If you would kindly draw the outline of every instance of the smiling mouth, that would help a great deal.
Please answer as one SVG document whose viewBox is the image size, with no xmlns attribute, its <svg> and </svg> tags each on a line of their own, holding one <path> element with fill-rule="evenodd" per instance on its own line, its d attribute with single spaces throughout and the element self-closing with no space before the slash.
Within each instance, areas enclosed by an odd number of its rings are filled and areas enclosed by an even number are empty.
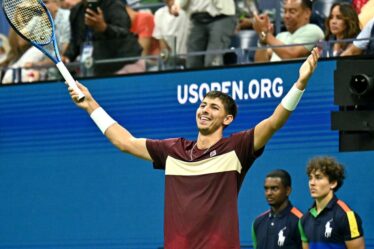
<svg viewBox="0 0 374 249">
<path fill-rule="evenodd" d="M 210 118 L 206 116 L 203 115 L 199 117 L 199 120 L 204 123 L 210 121 Z"/>
</svg>

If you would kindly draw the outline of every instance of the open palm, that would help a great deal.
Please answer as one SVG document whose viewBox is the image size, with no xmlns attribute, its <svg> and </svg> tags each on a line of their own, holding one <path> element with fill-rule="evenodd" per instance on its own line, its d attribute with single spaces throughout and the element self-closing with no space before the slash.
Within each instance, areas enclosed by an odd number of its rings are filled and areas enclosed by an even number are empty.
<svg viewBox="0 0 374 249">
<path fill-rule="evenodd" d="M 318 48 L 314 48 L 311 53 L 302 65 L 299 70 L 299 81 L 305 84 L 306 84 L 309 79 L 313 73 L 317 66 L 317 62 L 319 58 L 319 55 Z"/>
</svg>

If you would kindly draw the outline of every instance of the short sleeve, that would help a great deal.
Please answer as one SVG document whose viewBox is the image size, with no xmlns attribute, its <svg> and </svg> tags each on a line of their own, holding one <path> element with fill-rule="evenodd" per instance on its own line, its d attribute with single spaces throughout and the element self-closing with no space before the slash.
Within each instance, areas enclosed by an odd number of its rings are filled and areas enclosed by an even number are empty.
<svg viewBox="0 0 374 249">
<path fill-rule="evenodd" d="M 305 243 L 309 242 L 308 241 L 308 239 L 303 228 L 303 218 L 301 218 L 298 222 L 298 229 L 301 237 L 301 241 Z"/>
<path fill-rule="evenodd" d="M 261 156 L 264 150 L 264 147 L 256 151 L 254 151 L 254 128 L 252 128 L 252 129 L 239 132 L 231 135 L 231 138 L 234 144 L 233 146 L 238 157 L 240 161 L 244 171 L 243 173 L 246 173 L 255 160 L 260 156 Z"/>
<path fill-rule="evenodd" d="M 155 24 L 152 36 L 157 39 L 162 39 L 162 21 L 162 9 L 158 9 L 155 13 L 154 18 L 154 24 Z"/>
<path fill-rule="evenodd" d="M 300 28 L 297 32 L 296 30 L 295 36 L 294 43 L 314 43 L 320 40 L 324 40 L 324 34 L 322 30 L 316 25 L 312 24 L 309 24 L 302 28 Z M 311 50 L 315 45 L 316 44 L 312 44 L 308 45 L 304 45 L 306 49 Z"/>
<path fill-rule="evenodd" d="M 231 136 L 236 138 L 238 142 L 237 143 L 236 149 L 241 153 L 239 154 L 244 153 L 249 155 L 254 159 L 258 158 L 263 153 L 264 147 L 256 151 L 254 151 L 254 128 L 236 133 L 235 133 Z"/>
<path fill-rule="evenodd" d="M 252 228 L 251 233 L 253 244 L 253 248 L 256 249 L 257 247 L 257 241 L 255 229 L 255 220 L 252 224 Z"/>
<path fill-rule="evenodd" d="M 338 227 L 338 229 L 343 236 L 345 241 L 347 241 L 355 239 L 363 236 L 362 221 L 359 215 L 350 209 L 349 211 L 343 213 L 343 217 L 339 218 L 339 222 L 337 223 Z"/>
<path fill-rule="evenodd" d="M 137 18 L 139 18 L 137 25 L 138 25 L 137 30 L 138 28 L 137 33 L 140 38 L 145 38 L 152 37 L 152 34 L 155 26 L 154 19 L 153 15 L 152 15 L 148 13 L 140 13 L 137 15 L 141 15 Z"/>
<path fill-rule="evenodd" d="M 354 46 L 363 50 L 365 50 L 366 49 L 368 45 L 370 40 L 359 40 L 361 39 L 365 39 L 370 38 L 371 34 L 371 30 L 373 27 L 374 23 L 374 19 L 371 20 L 371 21 L 366 24 L 366 25 L 362 30 L 357 37 L 358 40 L 356 40 L 353 42 Z"/>
<path fill-rule="evenodd" d="M 150 155 L 152 159 L 153 163 L 153 167 L 156 169 L 165 169 L 166 160 L 172 147 L 177 141 L 178 139 L 173 138 L 171 139 L 159 140 L 147 139 L 146 141 L 146 145 L 148 152 Z"/>
</svg>

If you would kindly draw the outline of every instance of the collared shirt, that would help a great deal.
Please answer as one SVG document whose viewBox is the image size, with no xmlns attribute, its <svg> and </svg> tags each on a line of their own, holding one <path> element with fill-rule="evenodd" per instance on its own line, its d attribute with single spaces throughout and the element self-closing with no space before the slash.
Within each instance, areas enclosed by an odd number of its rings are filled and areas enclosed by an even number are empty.
<svg viewBox="0 0 374 249">
<path fill-rule="evenodd" d="M 315 43 L 319 41 L 324 39 L 324 34 L 321 28 L 320 29 L 317 25 L 309 23 L 297 29 L 295 32 L 291 33 L 288 31 L 281 32 L 277 34 L 276 38 L 286 45 L 291 44 L 305 44 L 303 45 L 307 50 L 311 51 L 315 46 Z M 281 61 L 282 59 L 273 51 L 271 59 L 271 61 Z"/>
<path fill-rule="evenodd" d="M 279 213 L 277 215 L 270 210 L 264 213 L 257 217 L 253 223 L 252 228 L 252 237 L 254 244 L 254 248 L 259 249 L 279 249 L 283 248 L 292 249 L 301 249 L 301 238 L 298 226 L 299 219 L 302 217 L 302 213 L 295 207 L 289 202 L 287 207 Z"/>
<path fill-rule="evenodd" d="M 233 134 L 229 137 L 222 138 L 216 143 L 207 149 L 202 150 L 198 149 L 195 142 L 180 138 L 176 138 L 161 140 L 153 140 L 147 139 L 146 143 L 148 151 L 153 160 L 154 168 L 165 170 L 165 194 L 164 249 L 240 249 L 238 210 L 237 204 L 240 187 L 246 174 L 256 159 L 262 154 L 263 148 L 254 152 L 254 128 Z"/>
<path fill-rule="evenodd" d="M 340 200 L 334 195 L 326 207 L 318 214 L 314 204 L 307 213 L 305 213 L 301 220 L 300 224 L 301 224 L 300 228 L 303 242 L 309 242 L 309 249 L 323 249 L 327 248 L 342 249 L 346 248 L 345 241 L 352 240 L 363 236 L 363 232 L 361 218 L 342 201 Z"/>
</svg>

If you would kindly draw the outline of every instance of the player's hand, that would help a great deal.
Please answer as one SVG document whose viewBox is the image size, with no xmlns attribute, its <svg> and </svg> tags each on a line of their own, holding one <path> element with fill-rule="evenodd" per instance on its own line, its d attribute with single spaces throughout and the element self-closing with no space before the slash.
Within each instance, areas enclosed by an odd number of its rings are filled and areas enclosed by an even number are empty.
<svg viewBox="0 0 374 249">
<path fill-rule="evenodd" d="M 299 76 L 298 83 L 299 81 L 302 85 L 302 88 L 300 89 L 304 89 L 309 79 L 313 73 L 317 66 L 317 63 L 320 56 L 320 54 L 317 47 L 315 47 L 311 52 L 311 53 L 302 65 L 299 70 Z"/>
<path fill-rule="evenodd" d="M 86 10 L 85 17 L 85 24 L 89 27 L 93 29 L 97 32 L 104 32 L 107 28 L 107 24 L 105 21 L 104 15 L 101 9 L 98 6 L 97 11 L 87 8 Z"/>
<path fill-rule="evenodd" d="M 72 87 L 68 87 L 69 95 L 70 93 L 71 98 L 76 105 L 81 108 L 85 110 L 90 114 L 91 113 L 97 108 L 99 107 L 99 106 L 95 100 L 93 98 L 88 89 L 83 85 L 77 81 L 76 82 L 77 86 L 82 92 L 85 96 L 84 100 L 80 101 L 78 101 L 78 97 L 79 97 L 78 93 L 76 93 Z"/>
</svg>

